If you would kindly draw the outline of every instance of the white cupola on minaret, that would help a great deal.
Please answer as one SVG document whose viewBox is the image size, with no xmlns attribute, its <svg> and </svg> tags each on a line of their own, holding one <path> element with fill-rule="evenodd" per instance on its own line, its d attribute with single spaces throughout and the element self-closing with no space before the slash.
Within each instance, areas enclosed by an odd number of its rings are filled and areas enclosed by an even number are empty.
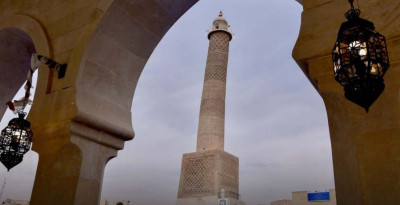
<svg viewBox="0 0 400 205">
<path fill-rule="evenodd" d="M 209 29 L 208 35 L 208 39 L 210 39 L 211 34 L 219 31 L 226 32 L 230 37 L 230 41 L 232 38 L 232 32 L 230 28 L 230 26 L 227 21 L 223 16 L 223 14 L 221 10 L 217 18 L 214 19 L 213 24 L 211 29 Z"/>
</svg>

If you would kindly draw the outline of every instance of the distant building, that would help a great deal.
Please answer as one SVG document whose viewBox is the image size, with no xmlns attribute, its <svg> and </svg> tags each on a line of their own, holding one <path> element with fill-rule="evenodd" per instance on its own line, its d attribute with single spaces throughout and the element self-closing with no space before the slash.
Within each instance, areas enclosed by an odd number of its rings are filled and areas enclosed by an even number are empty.
<svg viewBox="0 0 400 205">
<path fill-rule="evenodd" d="M 6 200 L 2 202 L 2 204 L 7 205 L 29 205 L 29 201 L 23 200 L 18 200 L 6 199 Z"/>
<path fill-rule="evenodd" d="M 100 205 L 112 205 L 110 204 L 117 205 L 130 205 L 130 201 L 123 200 L 115 202 L 116 203 L 110 203 L 106 200 L 101 200 L 100 203 Z"/>
<path fill-rule="evenodd" d="M 106 200 L 101 200 L 100 203 L 100 205 L 109 205 L 108 201 Z"/>
<path fill-rule="evenodd" d="M 281 200 L 275 201 L 270 203 L 270 205 L 294 205 L 292 201 L 293 200 L 288 200 L 284 199 L 286 200 Z"/>
<path fill-rule="evenodd" d="M 128 201 L 122 200 L 124 201 L 119 201 L 114 204 L 116 205 L 130 205 L 130 201 Z"/>
<path fill-rule="evenodd" d="M 328 191 L 324 192 L 310 192 L 304 191 L 292 192 L 292 200 L 280 200 L 271 202 L 270 205 L 336 205 L 336 194 L 335 189 L 330 189 L 328 193 Z"/>
</svg>

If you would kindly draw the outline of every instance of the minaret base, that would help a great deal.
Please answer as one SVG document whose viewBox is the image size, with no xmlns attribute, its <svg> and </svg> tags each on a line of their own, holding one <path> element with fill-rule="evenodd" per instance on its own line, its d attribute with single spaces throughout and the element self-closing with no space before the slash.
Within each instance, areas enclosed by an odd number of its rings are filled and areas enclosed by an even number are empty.
<svg viewBox="0 0 400 205">
<path fill-rule="evenodd" d="M 218 205 L 218 198 L 226 198 L 230 205 L 240 205 L 239 200 L 239 180 L 238 176 L 239 168 L 239 161 L 238 157 L 232 155 L 222 150 L 210 150 L 208 151 L 183 154 L 181 173 L 178 195 L 177 205 Z"/>
<path fill-rule="evenodd" d="M 176 205 L 244 205 L 246 204 L 242 201 L 237 199 L 229 198 L 219 198 L 215 196 L 206 196 L 204 197 L 183 198 L 178 198 Z M 225 199 L 225 202 L 221 202 L 221 199 Z"/>
</svg>

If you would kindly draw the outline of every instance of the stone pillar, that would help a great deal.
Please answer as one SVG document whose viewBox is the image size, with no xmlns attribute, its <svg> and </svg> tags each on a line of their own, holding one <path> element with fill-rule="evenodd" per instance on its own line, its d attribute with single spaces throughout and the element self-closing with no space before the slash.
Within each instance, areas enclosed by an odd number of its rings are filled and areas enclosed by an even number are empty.
<svg viewBox="0 0 400 205">
<path fill-rule="evenodd" d="M 57 204 L 72 204 L 79 205 L 94 204 L 99 204 L 104 168 L 107 162 L 112 158 L 117 156 L 117 150 L 123 149 L 124 140 L 118 140 L 114 137 L 95 129 L 91 128 L 80 123 L 73 122 L 70 126 L 71 130 L 70 134 L 61 135 L 53 139 L 39 141 L 35 140 L 35 150 L 40 157 L 30 204 L 50 205 Z"/>
<path fill-rule="evenodd" d="M 386 89 L 371 107 L 368 113 L 361 107 L 347 100 L 344 96 L 343 88 L 334 80 L 331 56 L 331 52 L 341 23 L 345 21 L 344 14 L 350 7 L 347 1 L 335 1 L 325 0 L 321 1 L 303 0 L 303 12 L 299 37 L 293 52 L 294 58 L 321 96 L 324 101 L 327 110 L 331 141 L 337 201 L 338 205 L 358 204 L 369 205 L 395 205 L 400 203 L 400 156 L 400 69 L 400 29 L 400 9 L 400 2 L 396 0 L 382 0 L 360 1 L 361 17 L 373 22 L 377 31 L 386 36 L 389 55 L 391 65 L 384 78 Z"/>
</svg>

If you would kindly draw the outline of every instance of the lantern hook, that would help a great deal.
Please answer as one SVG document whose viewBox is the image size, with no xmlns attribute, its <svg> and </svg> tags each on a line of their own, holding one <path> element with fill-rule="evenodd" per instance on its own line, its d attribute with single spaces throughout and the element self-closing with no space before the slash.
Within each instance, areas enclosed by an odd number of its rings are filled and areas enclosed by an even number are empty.
<svg viewBox="0 0 400 205">
<path fill-rule="evenodd" d="M 21 109 L 19 112 L 18 110 L 18 115 L 20 119 L 24 119 L 27 113 L 22 111 Z"/>
<path fill-rule="evenodd" d="M 348 2 L 349 2 L 351 6 L 350 10 L 348 10 L 345 14 L 346 19 L 350 20 L 348 21 L 353 21 L 359 18 L 361 12 L 360 9 L 355 9 L 353 4 L 354 2 L 354 0 L 348 0 Z"/>
<path fill-rule="evenodd" d="M 351 8 L 352 9 L 354 9 L 353 2 L 354 4 L 354 0 L 348 0 L 349 4 L 350 2 Z"/>
</svg>

